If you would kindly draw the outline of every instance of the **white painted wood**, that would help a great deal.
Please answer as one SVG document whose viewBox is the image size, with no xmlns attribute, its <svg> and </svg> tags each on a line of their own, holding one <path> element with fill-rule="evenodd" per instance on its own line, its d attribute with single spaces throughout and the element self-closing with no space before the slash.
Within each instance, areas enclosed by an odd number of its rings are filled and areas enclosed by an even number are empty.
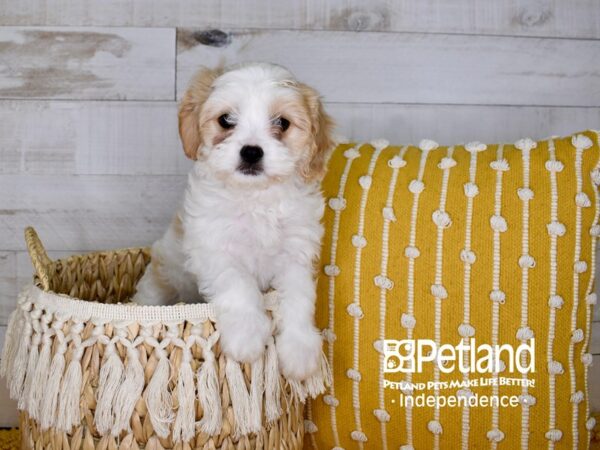
<svg viewBox="0 0 600 450">
<path fill-rule="evenodd" d="M 600 58 L 600 41 L 453 35 L 326 32 L 273 31 L 267 32 L 241 32 L 232 34 L 230 43 L 220 48 L 196 43 L 185 38 L 185 29 L 178 36 L 177 75 L 177 94 L 180 98 L 193 74 L 200 64 L 215 68 L 223 59 L 226 63 L 261 60 L 279 63 L 291 69 L 299 79 L 317 88 L 328 102 L 474 104 L 582 106 L 600 106 L 600 73 L 597 69 Z"/>
<path fill-rule="evenodd" d="M 368 141 L 382 136 L 394 143 L 417 143 L 424 138 L 433 139 L 443 145 L 449 145 L 476 140 L 484 142 L 513 142 L 520 138 L 528 136 L 534 139 L 541 139 L 553 135 L 568 135 L 581 130 L 598 128 L 600 124 L 600 108 L 523 107 L 519 106 L 424 105 L 368 104 L 328 104 L 327 109 L 333 116 L 338 125 L 338 132 L 349 139 Z"/>
<path fill-rule="evenodd" d="M 600 355 L 596 355 L 595 358 L 596 362 L 590 367 L 589 380 L 590 410 L 594 412 L 600 412 L 600 365 L 597 361 L 600 359 Z"/>
<path fill-rule="evenodd" d="M 175 102 L 103 102 L 81 101 L 28 101 L 0 100 L 0 174 L 186 174 L 192 162 L 185 158 L 179 142 Z M 510 141 L 526 136 L 538 139 L 554 134 L 567 135 L 577 131 L 600 126 L 600 108 L 518 107 L 488 106 L 372 104 L 327 103 L 326 108 L 338 124 L 338 133 L 350 140 L 370 140 L 376 137 L 384 137 L 395 143 L 415 143 L 426 136 L 443 144 L 452 144 L 474 140 L 487 142 Z"/>
<path fill-rule="evenodd" d="M 600 37 L 600 10 L 595 0 L 541 0 L 525 2 L 517 0 L 498 0 L 487 2 L 472 0 L 434 0 L 426 1 L 404 0 L 381 0 L 373 3 L 360 0 L 296 0 L 292 2 L 269 0 L 146 0 L 123 1 L 119 0 L 5 0 L 0 3 L 0 25 L 141 26 L 235 27 L 239 28 L 335 30 L 350 31 L 384 31 L 486 34 L 596 38 Z"/>
<path fill-rule="evenodd" d="M 590 346 L 590 353 L 600 355 L 600 322 L 593 322 L 592 325 L 592 332 Z M 598 292 L 598 288 L 596 291 Z"/>
<path fill-rule="evenodd" d="M 164 231 L 182 198 L 186 176 L 99 176 L 3 175 L 0 179 L 0 191 L 3 197 L 0 212 L 0 248 L 11 250 L 24 250 L 23 229 L 28 225 L 35 226 L 49 250 L 104 249 L 127 246 L 147 245 L 160 236 Z"/>
<path fill-rule="evenodd" d="M 61 101 L 28 101 L 6 100 L 0 102 L 0 173 L 77 174 L 182 174 L 188 172 L 191 162 L 185 158 L 178 136 L 177 127 L 177 110 L 175 102 L 133 102 Z"/>
<path fill-rule="evenodd" d="M 173 100 L 175 68 L 174 56 L 175 30 L 166 28 L 62 28 L 0 27 L 0 59 L 3 63 L 0 67 L 0 98 L 21 98 L 165 100 Z"/>
<path fill-rule="evenodd" d="M 16 402 L 10 399 L 5 379 L 0 378 L 0 428 L 4 428 L 13 427 L 18 425 L 18 414 L 16 406 Z M 0 358 L 1 356 L 1 350 L 4 344 L 6 330 L 6 326 L 0 325 Z"/>
<path fill-rule="evenodd" d="M 18 425 L 18 414 L 16 404 L 16 402 L 10 399 L 5 379 L 0 378 L 0 428 L 4 428 L 13 427 Z M 6 331 L 6 327 L 0 325 L 0 349 L 3 349 L 5 335 Z"/>
<path fill-rule="evenodd" d="M 10 252 L 0 251 L 0 325 L 6 323 L 10 314 L 12 311 L 16 302 L 17 283 L 16 252 Z"/>
</svg>

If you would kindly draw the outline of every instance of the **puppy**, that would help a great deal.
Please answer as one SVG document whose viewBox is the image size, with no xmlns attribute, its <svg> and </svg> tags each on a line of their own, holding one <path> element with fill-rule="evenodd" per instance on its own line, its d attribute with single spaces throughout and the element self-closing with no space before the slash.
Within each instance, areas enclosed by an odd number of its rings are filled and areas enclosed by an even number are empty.
<svg viewBox="0 0 600 450">
<path fill-rule="evenodd" d="M 277 289 L 279 300 L 276 346 L 282 372 L 291 379 L 305 379 L 317 370 L 321 349 L 321 337 L 314 324 L 315 283 L 313 266 L 318 256 L 323 231 L 320 222 L 324 206 L 319 184 L 325 170 L 327 153 L 333 145 L 331 136 L 332 122 L 324 110 L 317 93 L 311 88 L 296 81 L 290 72 L 277 65 L 256 63 L 235 66 L 225 70 L 201 70 L 193 80 L 179 107 L 179 131 L 185 154 L 195 162 L 189 178 L 182 206 L 164 236 L 152 246 L 152 261 L 138 285 L 134 301 L 143 304 L 163 305 L 183 301 L 189 302 L 208 301 L 215 306 L 222 349 L 235 360 L 249 363 L 261 356 L 272 328 L 263 303 L 263 293 L 271 288 Z"/>
</svg>

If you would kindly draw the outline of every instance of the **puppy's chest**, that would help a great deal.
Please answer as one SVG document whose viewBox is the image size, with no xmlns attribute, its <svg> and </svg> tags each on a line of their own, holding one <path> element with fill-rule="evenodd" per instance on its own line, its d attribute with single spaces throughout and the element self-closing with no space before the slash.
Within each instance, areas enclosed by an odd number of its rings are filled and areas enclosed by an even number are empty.
<svg viewBox="0 0 600 450">
<path fill-rule="evenodd" d="M 226 251 L 231 254 L 244 258 L 256 258 L 262 255 L 271 256 L 281 252 L 289 235 L 291 216 L 294 209 L 293 205 L 286 205 L 282 202 L 265 200 L 249 200 L 226 201 L 205 210 L 195 221 L 198 228 L 206 230 L 205 236 L 207 245 L 214 248 Z"/>
<path fill-rule="evenodd" d="M 230 251 L 235 253 L 237 249 L 250 249 L 262 253 L 270 253 L 279 252 L 286 239 L 286 228 L 287 218 L 280 210 L 275 207 L 266 207 L 262 205 L 256 205 L 253 207 L 241 209 L 232 215 L 232 219 L 230 233 L 227 239 L 231 244 Z M 251 205 L 244 205 L 247 207 Z"/>
</svg>

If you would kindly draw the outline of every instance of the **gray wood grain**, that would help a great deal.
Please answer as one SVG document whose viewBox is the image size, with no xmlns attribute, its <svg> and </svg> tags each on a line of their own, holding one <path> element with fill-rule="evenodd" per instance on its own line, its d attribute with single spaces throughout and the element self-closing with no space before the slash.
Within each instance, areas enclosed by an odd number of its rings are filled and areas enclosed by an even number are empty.
<svg viewBox="0 0 600 450">
<path fill-rule="evenodd" d="M 120 102 L 76 101 L 28 101 L 6 100 L 0 102 L 0 173 L 71 174 L 184 174 L 189 170 L 190 164 L 184 155 L 179 141 L 177 127 L 177 110 L 175 102 L 140 102 L 134 101 Z"/>
<path fill-rule="evenodd" d="M 17 285 L 17 261 L 16 252 L 0 251 L 0 325 L 6 323 L 10 314 L 14 308 L 16 303 Z"/>
<path fill-rule="evenodd" d="M 540 0 L 525 2 L 517 0 L 498 0 L 491 2 L 472 0 L 432 0 L 428 1 L 402 0 L 382 0 L 375 2 L 356 0 L 298 0 L 291 2 L 271 0 L 205 0 L 201 2 L 193 0 L 137 0 L 126 2 L 119 0 L 73 0 L 57 3 L 53 0 L 1 0 L 0 5 L 0 25 L 132 26 L 178 26 L 209 27 L 222 26 L 242 28 L 330 30 L 347 31 L 379 31 L 452 33 L 600 38 L 600 10 L 595 0 Z"/>
<path fill-rule="evenodd" d="M 600 322 L 593 322 L 592 325 L 592 338 L 590 343 L 589 352 L 593 354 L 600 355 Z"/>
<path fill-rule="evenodd" d="M 0 427 L 13 427 L 18 426 L 18 414 L 16 404 L 16 402 L 10 399 L 5 379 L 0 379 Z M 6 326 L 0 325 L 0 349 L 3 348 L 6 330 Z"/>
<path fill-rule="evenodd" d="M 175 68 L 174 55 L 175 30 L 165 28 L 62 28 L 0 27 L 0 98 L 110 99 L 173 100 Z"/>
<path fill-rule="evenodd" d="M 0 174 L 29 174 L 158 175 L 187 174 L 192 163 L 184 156 L 178 137 L 175 102 L 26 101 L 6 100 L 0 102 Z M 325 106 L 338 124 L 337 133 L 347 140 L 370 140 L 377 137 L 384 137 L 394 143 L 415 143 L 424 138 L 431 138 L 448 145 L 475 140 L 487 142 L 510 142 L 526 136 L 537 139 L 556 134 L 563 135 L 590 128 L 598 128 L 600 124 L 600 108 L 522 107 L 506 106 L 369 104 L 333 103 Z M 0 206 L 4 199 L 0 195 Z"/>
<path fill-rule="evenodd" d="M 328 102 L 516 105 L 600 106 L 600 71 L 597 63 L 600 59 L 600 40 L 549 39 L 458 35 L 325 32 L 267 31 L 230 32 L 227 43 L 221 46 L 208 45 L 192 38 L 194 30 L 179 30 L 177 56 L 177 96 L 181 97 L 199 63 L 214 68 L 221 62 L 269 61 L 285 65 L 301 80 L 317 88 Z"/>
<path fill-rule="evenodd" d="M 0 248 L 11 250 L 24 250 L 23 229 L 28 225 L 35 226 L 49 250 L 98 249 L 108 249 L 126 246 L 147 245 L 160 236 L 166 228 L 182 197 L 186 179 L 184 175 L 121 176 L 117 175 L 91 176 L 64 175 L 59 178 L 51 175 L 26 175 L 4 175 L 0 177 L 0 190 L 3 194 L 0 212 Z"/>
<path fill-rule="evenodd" d="M 596 363 L 589 368 L 589 372 L 588 379 L 590 380 L 589 385 L 590 411 L 596 412 L 600 411 L 600 382 L 597 380 L 600 380 L 600 364 Z M 595 358 L 597 362 L 598 360 L 600 356 L 598 355 Z"/>
</svg>

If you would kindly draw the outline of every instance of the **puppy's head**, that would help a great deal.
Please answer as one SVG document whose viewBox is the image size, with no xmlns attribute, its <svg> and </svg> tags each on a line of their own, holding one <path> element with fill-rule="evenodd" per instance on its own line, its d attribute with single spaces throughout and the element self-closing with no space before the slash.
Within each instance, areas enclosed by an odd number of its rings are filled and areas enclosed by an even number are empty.
<svg viewBox="0 0 600 450">
<path fill-rule="evenodd" d="M 238 184 L 269 184 L 283 181 L 291 177 L 298 176 L 308 182 L 320 179 L 324 174 L 327 154 L 333 145 L 331 136 L 332 121 L 324 111 L 318 93 L 311 88 L 296 81 L 290 72 L 278 65 L 256 63 L 236 66 L 226 70 L 203 69 L 194 78 L 179 107 L 179 130 L 184 150 L 187 156 L 204 164 L 221 180 Z"/>
</svg>

